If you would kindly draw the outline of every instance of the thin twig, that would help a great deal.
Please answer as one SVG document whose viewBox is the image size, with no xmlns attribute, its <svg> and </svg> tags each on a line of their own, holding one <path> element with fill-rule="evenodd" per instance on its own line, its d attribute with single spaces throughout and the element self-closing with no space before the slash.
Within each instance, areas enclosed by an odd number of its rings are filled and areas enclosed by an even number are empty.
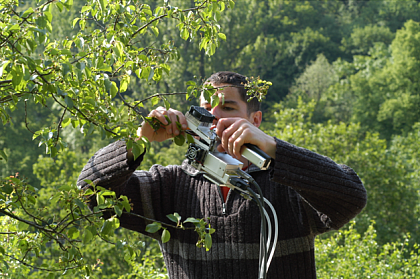
<svg viewBox="0 0 420 279">
<path fill-rule="evenodd" d="M 57 133 L 55 147 L 57 143 L 58 142 L 61 128 L 61 124 L 63 120 L 65 114 L 67 110 L 67 108 L 65 108 L 63 113 L 60 119 L 58 124 L 57 125 Z"/>
<path fill-rule="evenodd" d="M 138 103 L 134 105 L 134 108 L 140 104 L 154 97 L 166 96 L 171 95 L 185 95 L 189 93 L 185 92 L 174 92 L 172 93 L 157 93 L 146 98 L 140 101 L 138 101 Z"/>
<path fill-rule="evenodd" d="M 174 229 L 179 229 L 180 227 L 178 226 L 166 223 L 157 220 L 151 219 L 146 217 L 135 213 L 129 212 L 125 212 L 122 214 L 126 214 L 138 217 L 148 221 L 154 222 L 158 222 L 163 225 L 169 227 L 176 228 Z M 185 229 L 195 229 L 195 227 L 182 227 Z"/>
<path fill-rule="evenodd" d="M 131 38 L 127 44 L 128 45 L 130 45 L 132 39 L 140 32 L 144 29 L 146 28 L 154 22 L 163 18 L 169 15 L 165 13 L 165 14 L 155 18 L 150 21 L 142 26 L 134 32 L 131 36 Z M 186 9 L 179 12 L 181 12 L 183 13 L 196 10 L 202 9 L 206 1 L 199 6 L 192 8 Z"/>
<path fill-rule="evenodd" d="M 4 80 L 0 81 L 0 85 L 8 83 L 11 83 L 12 82 L 11 78 L 10 80 Z"/>
<path fill-rule="evenodd" d="M 75 266 L 71 267 L 67 267 L 60 269 L 50 269 L 38 267 L 27 263 L 23 262 L 20 260 L 12 256 L 7 254 L 2 254 L 14 260 L 18 261 L 22 264 L 29 267 L 39 270 L 57 272 L 70 269 L 80 268 L 82 265 Z"/>
<path fill-rule="evenodd" d="M 29 128 L 27 120 L 27 102 L 26 100 L 24 101 L 25 105 L 25 123 L 27 130 L 31 132 L 32 134 L 36 134 Z"/>
</svg>

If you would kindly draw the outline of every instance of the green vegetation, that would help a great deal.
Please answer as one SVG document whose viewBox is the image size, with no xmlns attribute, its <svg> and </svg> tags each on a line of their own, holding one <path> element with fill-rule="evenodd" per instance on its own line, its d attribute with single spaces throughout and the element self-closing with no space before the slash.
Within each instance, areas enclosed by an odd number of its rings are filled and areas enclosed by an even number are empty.
<svg viewBox="0 0 420 279">
<path fill-rule="evenodd" d="M 263 105 L 264 121 L 263 130 L 274 136 L 330 157 L 337 162 L 352 166 L 361 177 L 368 191 L 368 206 L 354 221 L 340 231 L 319 237 L 316 241 L 318 278 L 417 278 L 420 273 L 419 261 L 420 165 L 420 1 L 285 1 L 281 0 L 195 1 L 166 0 L 162 1 L 90 1 L 62 0 L 30 1 L 0 0 L 0 177 L 0 277 L 19 278 L 167 278 L 157 241 L 121 228 L 116 217 L 104 221 L 100 216 L 106 210 L 116 216 L 131 207 L 128 200 L 96 195 L 100 205 L 93 215 L 87 207 L 85 195 L 76 189 L 75 182 L 85 162 L 98 149 L 113 140 L 124 138 L 131 142 L 136 155 L 148 147 L 143 169 L 155 164 L 179 164 L 184 156 L 185 146 L 168 143 L 133 142 L 137 128 L 152 107 L 167 106 L 184 111 L 197 102 L 195 98 L 204 78 L 218 70 L 230 70 L 273 82 Z"/>
</svg>

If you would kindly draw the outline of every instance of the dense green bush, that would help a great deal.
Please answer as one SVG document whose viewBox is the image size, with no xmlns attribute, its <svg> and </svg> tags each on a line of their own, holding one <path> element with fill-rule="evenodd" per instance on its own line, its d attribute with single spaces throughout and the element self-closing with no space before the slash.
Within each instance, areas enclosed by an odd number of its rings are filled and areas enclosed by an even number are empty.
<svg viewBox="0 0 420 279">
<path fill-rule="evenodd" d="M 318 238 L 315 243 L 317 272 L 319 278 L 341 278 L 345 279 L 356 278 L 418 278 L 420 275 L 420 250 L 418 245 L 410 246 L 410 235 L 406 235 L 402 240 L 379 245 L 376 240 L 377 236 L 373 222 L 363 234 L 358 233 L 355 227 L 355 222 L 351 222 L 351 224 L 348 228 L 332 234 L 327 238 Z"/>
</svg>

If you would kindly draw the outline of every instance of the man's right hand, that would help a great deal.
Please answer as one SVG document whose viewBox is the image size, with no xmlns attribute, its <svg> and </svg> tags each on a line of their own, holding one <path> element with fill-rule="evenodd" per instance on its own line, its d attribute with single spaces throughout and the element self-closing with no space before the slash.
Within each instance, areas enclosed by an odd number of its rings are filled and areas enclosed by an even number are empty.
<svg viewBox="0 0 420 279">
<path fill-rule="evenodd" d="M 139 138 L 142 136 L 146 137 L 150 142 L 154 141 L 161 142 L 170 138 L 172 138 L 180 134 L 181 132 L 178 128 L 176 122 L 179 122 L 182 126 L 182 130 L 187 129 L 188 125 L 185 117 L 183 113 L 179 111 L 172 109 L 167 110 L 163 107 L 159 107 L 152 111 L 148 116 L 156 119 L 162 124 L 159 129 L 155 130 L 146 122 L 143 123 L 141 127 L 137 130 L 137 135 Z M 168 122 L 166 116 L 169 118 L 171 123 Z"/>
</svg>

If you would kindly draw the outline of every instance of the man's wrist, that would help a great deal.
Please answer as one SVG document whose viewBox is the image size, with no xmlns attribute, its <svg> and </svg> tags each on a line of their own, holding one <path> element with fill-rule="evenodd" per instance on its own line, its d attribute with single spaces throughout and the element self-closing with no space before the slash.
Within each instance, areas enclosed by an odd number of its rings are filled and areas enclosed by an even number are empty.
<svg viewBox="0 0 420 279">
<path fill-rule="evenodd" d="M 276 149 L 277 143 L 274 137 L 269 136 L 269 138 L 265 146 L 265 153 L 271 157 L 271 158 L 275 159 L 276 157 Z"/>
</svg>

